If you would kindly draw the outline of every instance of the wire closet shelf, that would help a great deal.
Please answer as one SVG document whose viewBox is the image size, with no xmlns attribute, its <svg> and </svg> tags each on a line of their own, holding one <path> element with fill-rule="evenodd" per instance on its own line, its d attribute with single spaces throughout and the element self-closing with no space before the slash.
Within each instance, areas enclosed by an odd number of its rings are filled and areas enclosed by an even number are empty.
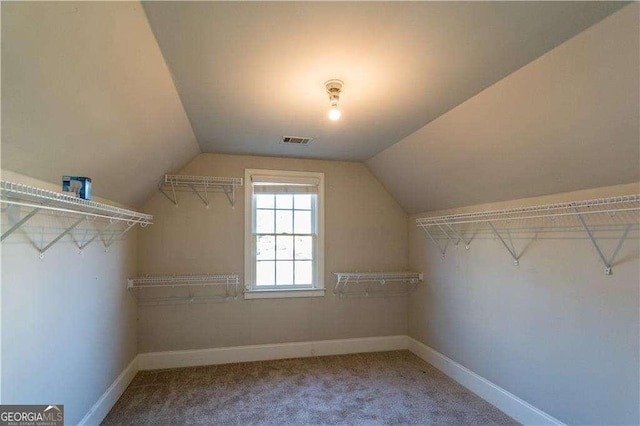
<svg viewBox="0 0 640 426">
<path fill-rule="evenodd" d="M 243 185 L 243 179 L 234 177 L 195 176 L 189 175 L 174 175 L 166 174 L 159 184 L 159 190 L 164 195 L 174 204 L 178 207 L 178 201 L 177 192 L 190 192 L 195 194 L 204 204 L 208 208 L 210 204 L 209 193 L 224 193 L 233 208 L 235 205 L 235 195 L 237 188 Z"/>
<path fill-rule="evenodd" d="M 342 298 L 357 297 L 382 297 L 405 296 L 416 287 L 419 282 L 423 281 L 423 274 L 414 272 L 339 272 L 335 273 L 337 281 L 333 291 L 334 295 Z"/>
<path fill-rule="evenodd" d="M 207 274 L 197 275 L 193 274 L 175 275 L 162 275 L 146 276 L 128 279 L 127 288 L 135 292 L 136 299 L 139 305 L 159 305 L 189 303 L 199 303 L 235 300 L 239 293 L 239 275 L 234 273 L 228 274 Z"/>
<path fill-rule="evenodd" d="M 497 239 L 508 251 L 515 265 L 519 265 L 520 255 L 515 248 L 513 239 L 589 239 L 605 267 L 605 273 L 610 275 L 613 262 L 624 241 L 640 230 L 640 195 L 634 194 L 614 197 L 496 210 L 465 213 L 416 219 L 417 226 L 423 229 L 427 236 L 437 247 L 444 259 L 448 244 L 457 245 L 462 242 L 468 250 L 473 239 Z M 610 259 L 605 256 L 601 246 L 602 240 L 617 240 L 618 243 Z"/>
<path fill-rule="evenodd" d="M 0 185 L 0 204 L 2 204 L 2 217 L 3 231 L 0 241 L 2 241 L 21 228 L 29 240 L 37 249 L 42 257 L 46 251 L 68 235 L 78 246 L 80 252 L 95 240 L 101 240 L 106 248 L 122 238 L 134 225 L 146 226 L 153 223 L 154 216 L 102 203 L 78 198 L 74 196 L 32 186 L 1 180 Z"/>
</svg>

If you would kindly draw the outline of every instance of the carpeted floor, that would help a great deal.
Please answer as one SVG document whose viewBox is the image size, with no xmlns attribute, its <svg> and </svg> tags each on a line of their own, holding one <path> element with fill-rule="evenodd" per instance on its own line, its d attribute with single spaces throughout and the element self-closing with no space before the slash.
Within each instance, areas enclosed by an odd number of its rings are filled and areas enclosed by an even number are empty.
<svg viewBox="0 0 640 426">
<path fill-rule="evenodd" d="M 514 420 L 452 380 L 408 351 L 387 352 L 230 364 L 213 366 L 139 372 L 104 421 L 104 425 L 141 425 L 226 424 L 244 425 L 255 424 L 298 425 L 345 424 L 361 425 L 376 424 L 461 425 L 518 424 Z"/>
</svg>

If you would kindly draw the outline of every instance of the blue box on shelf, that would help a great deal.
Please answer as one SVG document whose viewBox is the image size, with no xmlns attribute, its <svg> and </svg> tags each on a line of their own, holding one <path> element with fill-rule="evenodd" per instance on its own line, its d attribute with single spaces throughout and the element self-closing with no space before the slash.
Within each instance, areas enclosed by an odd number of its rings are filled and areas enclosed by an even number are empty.
<svg viewBox="0 0 640 426">
<path fill-rule="evenodd" d="M 71 192 L 82 199 L 91 200 L 92 193 L 91 192 L 91 178 L 86 177 L 74 176 L 63 176 L 62 181 L 62 188 L 63 192 Z"/>
</svg>

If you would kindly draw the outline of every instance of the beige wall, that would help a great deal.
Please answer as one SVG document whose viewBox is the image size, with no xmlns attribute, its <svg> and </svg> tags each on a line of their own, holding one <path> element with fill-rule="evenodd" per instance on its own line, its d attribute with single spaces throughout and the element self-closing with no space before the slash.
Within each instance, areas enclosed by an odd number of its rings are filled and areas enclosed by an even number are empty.
<svg viewBox="0 0 640 426">
<path fill-rule="evenodd" d="M 225 303 L 140 307 L 138 328 L 140 352 L 347 338 L 401 334 L 407 334 L 406 298 L 338 299 L 330 292 L 335 283 L 333 272 L 355 271 L 406 270 L 408 255 L 408 236 L 406 215 L 363 164 L 358 163 L 210 154 L 201 154 L 179 173 L 184 174 L 243 177 L 245 168 L 316 171 L 325 173 L 326 209 L 325 230 L 325 286 L 329 289 L 324 297 L 295 299 L 259 300 L 245 300 L 241 298 Z M 139 232 L 139 255 L 138 272 L 142 274 L 228 272 L 244 274 L 244 209 L 242 188 L 236 199 L 236 208 L 232 209 L 223 194 L 214 195 L 209 210 L 193 194 L 179 194 L 179 204 L 177 208 L 160 193 L 153 196 L 144 207 L 144 211 L 154 215 L 154 225 Z"/>
<path fill-rule="evenodd" d="M 125 241 L 115 242 L 106 253 L 101 243 L 93 242 L 79 256 L 77 246 L 66 237 L 47 251 L 43 260 L 23 236 L 21 231 L 17 231 L 2 242 L 1 265 L 2 385 L 2 404 L 65 404 L 65 424 L 77 424 L 137 354 L 136 339 L 136 307 L 133 299 L 126 289 L 126 279 L 135 272 L 136 256 L 136 239 L 134 230 Z M 2 179 L 59 191 L 59 187 L 12 173 L 3 171 Z M 28 223 L 37 225 L 42 218 L 37 215 Z"/>
<path fill-rule="evenodd" d="M 444 260 L 422 230 L 415 226 L 415 215 L 409 218 L 410 238 L 410 268 L 425 271 L 425 283 L 409 301 L 409 331 L 410 335 L 560 420 L 570 424 L 638 424 L 639 382 L 639 289 L 640 281 L 638 232 L 626 241 L 617 257 L 611 277 L 604 275 L 602 265 L 589 240 L 515 240 L 516 249 L 521 250 L 526 246 L 518 267 L 513 266 L 509 255 L 497 240 L 473 240 L 468 251 L 462 244 L 448 250 Z M 429 214 L 435 215 L 464 211 L 473 211 L 587 199 L 640 192 L 639 184 L 634 184 L 479 206 Z M 601 242 L 605 255 L 610 256 L 617 242 L 611 240 Z"/>
</svg>

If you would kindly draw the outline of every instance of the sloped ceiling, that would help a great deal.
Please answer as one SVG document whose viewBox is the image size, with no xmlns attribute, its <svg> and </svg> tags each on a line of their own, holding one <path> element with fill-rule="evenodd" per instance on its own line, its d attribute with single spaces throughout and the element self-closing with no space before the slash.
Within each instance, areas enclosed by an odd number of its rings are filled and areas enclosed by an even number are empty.
<svg viewBox="0 0 640 426">
<path fill-rule="evenodd" d="M 133 206 L 139 206 L 150 196 L 163 173 L 179 168 L 200 151 L 174 85 L 140 3 L 122 2 L 2 2 L 2 125 L 1 168 L 55 183 L 61 182 L 61 175 L 70 174 L 92 177 L 95 195 Z"/>
<path fill-rule="evenodd" d="M 171 71 L 202 151 L 319 158 L 363 161 L 397 142 L 447 111 L 598 21 L 623 5 L 615 2 L 144 2 L 147 16 Z M 341 78 L 345 83 L 341 103 L 343 118 L 336 123 L 326 119 L 329 106 L 323 83 L 330 78 Z M 315 137 L 310 146 L 295 147 L 277 144 L 283 135 Z"/>
<path fill-rule="evenodd" d="M 409 213 L 415 213 L 618 184 L 640 181 L 640 39 L 640 4 L 634 2 L 440 117 L 368 161 L 368 166 Z"/>
<path fill-rule="evenodd" d="M 156 190 L 156 183 L 165 172 L 175 171 L 201 151 L 354 160 L 364 160 L 386 149 L 366 163 L 408 211 L 415 212 L 638 180 L 638 4 L 629 6 L 503 80 L 498 81 L 623 6 L 618 2 L 155 2 L 142 4 L 135 2 L 2 2 L 2 168 L 55 183 L 66 173 L 93 177 L 95 195 L 138 207 Z M 342 99 L 343 119 L 335 123 L 327 120 L 328 101 L 322 84 L 328 78 L 342 78 L 346 84 Z M 284 134 L 317 138 L 309 147 L 284 147 L 276 142 Z M 479 96 L 472 96 L 499 80 Z"/>
</svg>

